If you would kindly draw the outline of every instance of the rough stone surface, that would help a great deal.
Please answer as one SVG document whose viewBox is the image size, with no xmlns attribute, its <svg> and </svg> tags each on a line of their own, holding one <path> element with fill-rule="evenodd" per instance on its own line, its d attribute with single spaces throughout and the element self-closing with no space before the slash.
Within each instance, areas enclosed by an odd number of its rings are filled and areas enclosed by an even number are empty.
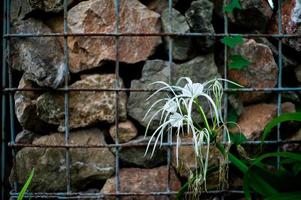
<svg viewBox="0 0 301 200">
<path fill-rule="evenodd" d="M 203 82 L 209 80 L 218 76 L 217 68 L 214 62 L 213 54 L 206 54 L 208 55 L 196 57 L 195 59 L 179 65 L 173 64 L 171 65 L 172 72 L 171 80 L 174 84 L 181 77 L 190 77 L 193 82 Z M 142 75 L 141 79 L 137 80 L 133 80 L 131 83 L 131 88 L 153 89 L 157 89 L 161 87 L 157 85 L 149 85 L 149 84 L 159 80 L 161 81 L 168 82 L 169 71 L 168 68 L 168 62 L 160 60 L 150 60 L 145 63 L 143 68 Z M 129 97 L 127 106 L 129 115 L 136 120 L 142 125 L 146 127 L 148 123 L 148 120 L 143 120 L 144 117 L 147 111 L 151 106 L 155 102 L 159 99 L 166 97 L 165 94 L 161 93 L 155 96 L 146 102 L 146 99 L 153 93 L 149 92 L 145 92 L 141 93 L 135 92 L 131 92 Z M 159 116 L 153 119 L 153 123 L 151 123 L 149 128 L 152 130 L 156 129 L 158 127 L 160 119 Z M 149 115 L 150 117 L 157 111 L 151 111 Z"/>
<path fill-rule="evenodd" d="M 301 65 L 299 65 L 295 70 L 297 80 L 301 83 Z"/>
<path fill-rule="evenodd" d="M 166 162 L 166 151 L 161 148 L 157 148 L 152 158 L 151 156 L 152 148 L 151 146 L 147 154 L 145 156 L 146 146 L 137 146 L 135 147 L 122 147 L 120 150 L 119 154 L 120 158 L 124 163 L 139 166 L 137 167 L 141 167 L 150 168 L 155 167 L 165 162 Z M 148 143 L 150 139 L 150 137 L 143 138 L 145 137 L 141 136 L 140 137 L 125 144 L 133 144 L 131 145 L 142 143 Z M 153 142 L 155 142 L 155 139 L 153 139 Z"/>
<path fill-rule="evenodd" d="M 300 143 L 296 142 L 297 143 L 288 143 L 281 146 L 283 147 L 280 147 L 284 150 L 282 151 L 285 151 L 300 153 L 301 151 L 301 147 Z M 285 140 L 290 141 L 295 141 L 293 140 L 300 141 L 301 139 L 301 128 L 299 131 L 287 139 Z"/>
<path fill-rule="evenodd" d="M 124 122 L 120 122 L 118 125 L 118 136 L 119 134 L 118 142 L 121 143 L 125 143 L 136 137 L 138 133 L 137 129 L 133 123 L 130 121 L 128 120 Z M 116 126 L 114 125 L 113 124 L 110 128 L 109 132 L 114 141 L 115 139 L 116 141 Z"/>
<path fill-rule="evenodd" d="M 56 38 L 52 37 L 29 37 L 25 38 L 16 38 L 12 39 L 12 56 L 11 54 L 12 68 L 20 71 L 24 71 L 24 78 L 36 82 L 39 86 L 43 86 L 47 87 L 56 88 L 61 84 L 64 79 L 65 71 L 63 61 L 63 53 L 59 43 Z M 13 28 L 13 32 L 18 33 L 51 33 L 50 29 L 40 21 L 33 19 L 28 19 L 21 22 Z"/>
<path fill-rule="evenodd" d="M 31 131 L 27 130 L 24 130 L 22 131 L 16 135 L 15 142 L 18 143 L 31 144 L 35 138 L 37 138 L 41 136 Z"/>
<path fill-rule="evenodd" d="M 69 128 L 73 129 L 74 128 L 84 127 L 99 122 L 104 122 L 113 123 L 115 119 L 115 101 L 116 95 L 114 91 L 96 92 L 88 92 L 71 92 L 69 95 Z M 64 94 L 45 93 L 37 99 L 38 114 L 39 118 L 50 124 L 59 125 L 58 131 L 64 131 L 64 121 L 65 117 L 64 102 Z M 96 88 L 114 88 L 116 79 L 114 74 L 99 75 L 93 75 L 85 76 L 85 78 L 70 85 L 70 88 L 83 88 L 87 89 Z M 119 116 L 121 120 L 126 120 L 126 94 L 123 92 L 119 92 Z M 121 87 L 123 87 L 122 81 L 120 78 Z"/>
<path fill-rule="evenodd" d="M 52 13 L 57 13 L 61 11 L 63 11 L 63 5 L 64 1 L 62 0 L 13 0 L 11 4 L 11 16 L 13 20 L 21 20 L 27 17 L 32 13 L 37 11 L 41 12 Z M 74 0 L 67 0 L 69 6 Z M 79 1 L 81 0 L 76 0 L 74 1 Z"/>
<path fill-rule="evenodd" d="M 230 79 L 246 87 L 253 88 L 271 88 L 275 87 L 277 83 L 278 69 L 277 65 L 273 57 L 272 51 L 265 45 L 260 43 L 256 43 L 254 40 L 250 39 L 251 40 L 245 40 L 243 44 L 236 47 L 230 51 L 230 54 L 238 54 L 243 56 L 247 58 L 251 64 L 245 68 L 240 70 L 229 70 L 229 79 Z M 251 93 L 241 93 L 240 96 L 243 101 L 247 103 L 254 102 L 259 100 L 266 96 L 266 93 L 253 92 Z"/>
<path fill-rule="evenodd" d="M 37 132 L 42 132 L 49 131 L 49 125 L 43 121 L 39 119 L 37 115 L 37 111 L 36 100 L 40 94 L 38 92 L 30 91 L 17 91 L 14 96 L 15 104 L 15 110 L 16 116 L 19 122 L 25 130 L 26 129 L 31 130 Z M 34 89 L 32 82 L 24 79 L 24 75 L 20 80 L 19 84 L 18 89 Z"/>
<path fill-rule="evenodd" d="M 213 3 L 208 0 L 198 0 L 192 2 L 190 8 L 186 11 L 185 15 L 192 32 L 203 33 L 210 33 L 214 34 L 214 28 L 212 24 L 212 18 L 213 10 L 214 6 Z M 205 51 L 208 51 L 208 48 L 212 47 L 214 44 L 214 37 L 210 36 L 207 36 L 203 37 L 199 37 L 197 38 L 197 42 L 200 48 Z"/>
<path fill-rule="evenodd" d="M 261 135 L 265 127 L 269 121 L 276 117 L 277 113 L 277 106 L 274 104 L 270 104 L 260 103 L 262 104 L 258 104 L 245 107 L 244 111 L 240 117 L 239 118 L 237 123 L 240 128 L 240 130 L 237 127 L 232 129 L 231 132 L 238 132 L 241 130 L 241 132 L 245 135 L 247 139 L 252 140 L 258 139 Z M 282 113 L 291 112 L 295 112 L 295 108 L 294 104 L 288 102 L 282 104 Z"/>
<path fill-rule="evenodd" d="M 281 13 L 282 21 L 282 33 L 285 34 L 300 34 L 301 32 L 301 0 L 288 0 L 283 2 L 282 7 L 282 15 Z M 285 44 L 286 43 L 297 51 L 301 53 L 301 39 L 299 38 L 296 38 L 292 39 L 284 39 Z M 278 17 L 279 16 L 275 15 L 271 23 L 270 29 L 269 29 L 271 33 L 278 34 Z"/>
<path fill-rule="evenodd" d="M 160 192 L 166 192 L 167 186 L 168 168 L 165 166 L 151 169 L 129 168 L 124 168 L 120 170 L 120 192 L 133 192 L 137 193 Z M 180 189 L 181 185 L 180 181 L 177 178 L 173 169 L 170 169 L 170 191 L 177 191 Z M 162 196 L 137 196 L 135 197 L 121 197 L 121 200 L 133 200 L 131 199 L 140 200 L 166 200 L 170 198 Z M 115 192 L 115 177 L 114 177 L 107 180 L 104 186 L 101 191 L 105 193 L 111 192 Z M 106 199 L 115 199 L 115 197 L 109 197 Z M 174 199 L 176 198 L 171 198 Z"/>
<path fill-rule="evenodd" d="M 241 10 L 237 9 L 234 9 L 233 13 L 229 13 L 228 15 L 229 19 L 230 22 L 235 24 L 235 25 L 244 27 L 250 30 L 255 30 L 264 31 L 273 15 L 273 11 L 267 0 L 242 0 L 238 1 L 240 2 L 242 8 Z M 223 17 L 223 0 L 212 0 L 210 1 L 214 2 L 215 8 L 215 12 L 221 17 Z M 231 0 L 227 0 L 227 4 L 231 2 Z"/>
<path fill-rule="evenodd" d="M 141 0 L 141 2 L 145 5 L 151 10 L 155 11 L 157 13 L 162 14 L 163 11 L 168 8 L 168 1 L 164 0 Z M 177 4 L 178 0 L 174 0 L 173 1 L 172 0 L 173 6 Z"/>
<path fill-rule="evenodd" d="M 190 174 L 190 172 L 195 170 L 197 166 L 196 164 L 194 147 L 192 146 L 188 146 L 180 145 L 179 147 L 178 164 L 177 166 L 176 151 L 176 145 L 172 150 L 172 164 L 176 171 L 180 176 L 184 178 L 188 178 Z M 210 148 L 209 157 L 208 168 L 214 167 L 219 167 L 219 166 L 223 160 L 224 160 L 222 155 L 218 149 L 214 147 L 215 148 Z M 216 172 L 213 172 L 209 174 L 207 174 L 207 189 L 216 188 L 219 184 L 219 174 L 217 169 Z M 183 136 L 181 136 L 181 143 L 186 143 L 193 142 L 193 139 L 191 134 L 186 134 Z M 174 141 L 176 141 L 176 138 L 174 138 Z"/>
<path fill-rule="evenodd" d="M 162 23 L 163 32 L 187 33 L 191 32 L 190 31 L 190 29 L 185 17 L 180 12 L 175 9 L 172 9 L 172 22 L 170 26 L 169 19 L 169 9 L 165 9 L 167 10 L 164 10 L 161 17 Z M 191 38 L 185 37 L 180 37 L 171 39 L 173 41 L 172 52 L 173 59 L 178 60 L 184 60 L 188 59 L 190 48 L 191 50 Z M 168 54 L 169 46 L 169 40 L 167 36 L 165 39 L 165 48 Z"/>
<path fill-rule="evenodd" d="M 80 3 L 68 11 L 68 27 L 71 33 L 87 33 L 91 32 L 106 33 L 115 32 L 116 24 L 114 5 L 114 0 L 91 0 Z M 76 72 L 100 66 L 107 60 L 115 61 L 116 57 L 116 50 L 115 37 L 71 37 L 68 42 L 70 61 L 70 69 L 72 72 Z M 126 32 L 143 33 L 156 33 L 160 32 L 160 15 L 150 10 L 145 6 L 136 0 L 132 0 L 130 1 L 120 1 L 120 19 L 119 32 L 126 33 Z M 160 37 L 120 37 L 119 44 L 119 61 L 127 63 L 136 63 L 147 59 L 154 51 L 154 49 L 161 41 Z"/>
<path fill-rule="evenodd" d="M 17 176 L 16 181 L 23 185 L 27 178 L 30 172 L 34 167 L 35 171 L 34 177 L 30 185 L 30 191 L 47 192 L 65 191 L 67 178 L 66 175 L 66 171 L 65 148 L 48 148 L 26 147 L 18 152 L 16 156 L 16 162 L 10 177 L 10 181 L 13 182 Z M 112 176 L 114 172 L 115 160 L 114 155 L 106 148 L 90 148 L 86 149 L 69 149 L 72 191 L 77 191 L 93 181 L 104 180 Z M 99 145 L 106 144 L 103 134 L 99 129 L 93 128 L 92 129 L 80 130 L 70 133 L 69 144 L 76 145 Z M 34 140 L 32 144 L 41 145 L 64 145 L 64 133 L 55 133 L 50 135 L 44 136 Z"/>
</svg>

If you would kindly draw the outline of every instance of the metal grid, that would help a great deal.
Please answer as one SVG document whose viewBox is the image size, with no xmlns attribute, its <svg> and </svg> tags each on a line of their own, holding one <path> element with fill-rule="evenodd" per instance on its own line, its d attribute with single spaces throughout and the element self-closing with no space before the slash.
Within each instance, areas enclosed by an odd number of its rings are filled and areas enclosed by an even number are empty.
<svg viewBox="0 0 301 200">
<path fill-rule="evenodd" d="M 5 174 L 7 158 L 7 146 L 10 146 L 13 160 L 15 163 L 16 147 L 64 148 L 65 149 L 67 183 L 65 192 L 55 193 L 28 193 L 26 197 L 30 196 L 35 199 L 47 198 L 68 199 L 80 199 L 91 198 L 95 199 L 102 198 L 106 196 L 113 196 L 117 198 L 124 196 L 171 196 L 176 194 L 176 191 L 170 191 L 171 148 L 176 145 L 171 139 L 171 135 L 168 136 L 168 141 L 162 145 L 167 149 L 167 161 L 168 175 L 167 179 L 168 185 L 165 192 L 135 193 L 124 193 L 120 191 L 119 167 L 119 148 L 127 146 L 146 146 L 146 143 L 134 144 L 120 144 L 118 140 L 118 128 L 116 128 L 116 139 L 115 144 L 97 145 L 88 146 L 86 145 L 75 145 L 69 144 L 69 116 L 68 93 L 79 91 L 87 92 L 91 91 L 100 92 L 108 91 L 115 92 L 116 96 L 115 103 L 115 109 L 118 110 L 119 100 L 119 92 L 129 91 L 134 92 L 149 92 L 154 90 L 121 88 L 118 80 L 119 74 L 119 41 L 120 37 L 148 37 L 152 36 L 183 37 L 199 37 L 212 36 L 219 38 L 226 36 L 234 36 L 238 34 L 229 33 L 228 28 L 228 20 L 226 15 L 224 15 L 224 33 L 209 34 L 207 33 L 172 33 L 172 26 L 168 33 L 123 33 L 119 32 L 120 17 L 119 14 L 119 0 L 114 0 L 115 6 L 116 27 L 114 33 L 69 33 L 67 26 L 67 6 L 68 0 L 64 0 L 64 29 L 63 33 L 47 33 L 39 34 L 35 33 L 23 34 L 10 33 L 10 0 L 3 0 L 3 11 L 2 64 L 2 87 L 1 91 L 2 101 L 2 110 L 1 114 L 2 124 L 2 132 L 1 136 L 2 140 L 1 157 L 1 198 L 4 199 L 5 191 L 8 191 L 4 184 L 6 176 Z M 64 37 L 64 66 L 66 71 L 69 71 L 68 60 L 67 38 L 70 36 L 76 37 L 87 36 L 96 36 L 100 37 L 107 36 L 115 37 L 116 47 L 116 55 L 115 70 L 116 80 L 114 89 L 102 88 L 92 88 L 86 89 L 68 88 L 68 79 L 67 74 L 65 77 L 64 88 L 52 89 L 20 89 L 13 87 L 12 73 L 10 67 L 10 61 L 9 57 L 10 53 L 10 39 L 14 37 Z M 54 91 L 64 93 L 65 125 L 65 145 L 48 145 L 16 144 L 14 141 L 15 137 L 14 102 L 13 94 L 17 91 Z M 114 193 L 76 193 L 71 191 L 70 165 L 69 148 L 116 148 L 115 172 L 116 178 L 116 187 Z M 278 0 L 278 34 L 239 34 L 247 38 L 265 37 L 278 39 L 278 49 L 279 53 L 278 60 L 278 65 L 279 71 L 277 88 L 242 88 L 230 89 L 226 83 L 224 86 L 226 94 L 224 98 L 224 103 L 225 109 L 224 116 L 226 119 L 228 107 L 227 93 L 236 92 L 268 92 L 277 94 L 277 116 L 281 114 L 282 93 L 294 91 L 301 91 L 301 87 L 282 87 L 282 39 L 287 38 L 301 38 L 301 34 L 287 35 L 282 34 L 281 0 Z M 267 144 L 274 144 L 278 145 L 278 152 L 280 144 L 289 143 L 301 143 L 301 141 L 281 141 L 280 126 L 277 126 L 277 140 L 264 141 Z M 214 190 L 206 192 L 208 194 L 214 194 L 220 196 L 223 200 L 224 194 L 243 194 L 242 190 Z M 173 41 L 169 40 L 169 57 L 168 61 L 169 65 L 169 78 L 170 80 L 172 70 L 171 65 L 173 60 L 172 55 Z M 15 200 L 20 189 L 15 181 L 12 191 L 10 191 L 10 197 Z M 224 78 L 227 78 L 227 69 L 228 49 L 225 45 L 224 49 L 225 53 L 224 60 Z M 168 0 L 169 22 L 172 22 L 172 14 L 173 0 Z M 244 143 L 254 145 L 258 145 L 261 141 L 248 141 Z M 115 126 L 118 126 L 119 113 L 116 111 L 115 122 Z M 192 145 L 192 143 L 184 143 L 181 145 Z M 10 134 L 10 142 L 6 139 Z M 226 0 L 222 1 L 226 5 Z M 7 122 L 9 122 L 9 127 L 7 126 Z M 277 161 L 279 165 L 279 157 Z"/>
</svg>

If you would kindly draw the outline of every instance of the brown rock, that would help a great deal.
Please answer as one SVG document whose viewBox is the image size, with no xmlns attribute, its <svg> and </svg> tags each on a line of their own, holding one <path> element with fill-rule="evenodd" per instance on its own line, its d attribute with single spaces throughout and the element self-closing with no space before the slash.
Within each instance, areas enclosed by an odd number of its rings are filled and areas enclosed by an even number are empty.
<svg viewBox="0 0 301 200">
<path fill-rule="evenodd" d="M 65 191 L 67 183 L 66 170 L 66 149 L 62 148 L 49 148 L 25 147 L 18 152 L 16 156 L 17 161 L 10 176 L 10 182 L 16 181 L 21 185 L 23 185 L 27 178 L 30 172 L 34 167 L 35 171 L 34 177 L 30 185 L 30 191 L 46 192 Z M 115 158 L 108 148 L 72 148 L 69 150 L 70 162 L 71 182 L 72 190 L 77 191 L 93 181 L 97 181 L 104 180 L 112 176 L 114 172 Z M 103 132 L 96 128 L 81 130 L 70 132 L 69 139 L 69 144 L 76 145 L 102 145 L 106 144 Z M 49 135 L 43 136 L 33 140 L 33 144 L 38 145 L 61 145 L 65 144 L 65 135 L 62 133 L 54 133 Z"/>
<path fill-rule="evenodd" d="M 282 11 L 281 15 L 282 19 L 282 33 L 285 34 L 300 34 L 301 32 L 301 4 L 300 0 L 287 0 L 283 2 L 282 7 Z M 301 49 L 301 38 L 295 38 L 293 39 L 284 39 L 283 41 L 300 53 Z M 278 13 L 275 13 L 272 20 L 270 27 L 270 33 L 277 34 L 278 34 Z"/>
<path fill-rule="evenodd" d="M 187 146 L 181 145 L 180 144 L 179 149 L 178 161 L 179 163 L 177 167 L 176 152 L 176 145 L 172 150 L 172 164 L 173 166 L 181 177 L 188 178 L 190 174 L 190 172 L 195 170 L 197 166 L 196 164 L 194 147 L 192 146 Z M 222 155 L 218 149 L 212 146 L 211 146 L 209 154 L 208 167 L 210 168 L 215 167 L 219 169 L 220 164 L 226 164 L 221 162 L 225 160 L 224 159 Z M 207 184 L 206 182 L 207 189 L 211 189 L 215 188 L 219 186 L 219 178 L 222 174 L 218 173 L 221 171 L 217 170 L 207 174 Z M 192 136 L 191 134 L 187 134 L 181 137 L 181 141 L 182 143 L 186 143 L 193 142 Z"/>
<path fill-rule="evenodd" d="M 167 190 L 168 170 L 166 166 L 151 169 L 129 168 L 124 168 L 120 170 L 120 192 L 131 193 L 139 193 L 160 192 L 164 192 Z M 181 186 L 179 179 L 177 178 L 173 169 L 170 169 L 170 191 L 178 191 Z M 166 196 L 139 196 L 135 197 L 121 197 L 120 200 L 133 200 L 131 199 L 140 200 L 165 200 L 170 199 Z M 107 180 L 104 186 L 101 191 L 105 193 L 115 193 L 115 182 L 116 178 L 114 177 Z M 115 197 L 109 197 L 105 199 L 115 199 Z"/>
<path fill-rule="evenodd" d="M 73 129 L 76 128 L 83 127 L 100 122 L 114 123 L 115 119 L 115 104 L 116 94 L 114 91 L 94 92 L 89 92 L 85 91 L 83 92 L 73 92 L 69 93 L 69 128 Z M 40 119 L 50 124 L 59 125 L 58 131 L 64 131 L 64 121 L 65 117 L 64 102 L 64 94 L 60 93 L 52 93 L 48 92 L 40 96 L 37 100 L 38 115 Z M 97 75 L 93 75 L 87 76 L 83 79 L 72 84 L 69 88 L 83 88 L 87 89 L 92 88 L 106 88 L 111 89 L 115 87 L 116 78 L 114 74 Z M 126 94 L 123 92 L 119 92 L 119 114 L 120 120 L 125 120 L 127 115 L 126 112 Z M 121 79 L 121 87 L 124 87 Z"/>
<path fill-rule="evenodd" d="M 119 137 L 118 139 L 119 143 L 123 143 L 127 142 L 136 137 L 138 133 L 137 129 L 133 123 L 131 121 L 127 120 L 126 122 L 122 122 L 118 124 L 118 129 Z M 115 141 L 116 138 L 116 126 L 114 125 L 113 124 L 110 128 L 109 132 L 111 136 Z"/>
<path fill-rule="evenodd" d="M 162 14 L 163 11 L 168 8 L 169 4 L 168 6 L 168 1 L 166 0 L 142 0 L 141 2 L 145 5 L 151 10 L 155 11 L 157 13 Z M 173 5 L 171 6 L 175 7 L 174 6 L 178 1 L 179 0 L 174 0 L 172 1 Z"/>
<path fill-rule="evenodd" d="M 239 45 L 232 50 L 230 54 L 238 54 L 243 56 L 247 58 L 251 63 L 248 67 L 240 70 L 229 70 L 229 78 L 234 81 L 246 87 L 251 88 L 271 88 L 275 87 L 277 82 L 278 68 L 273 56 L 272 52 L 269 47 L 265 45 L 260 43 L 256 43 L 253 39 L 245 40 L 245 42 L 241 45 Z M 243 101 L 247 103 L 254 102 L 259 100 L 266 96 L 266 94 L 257 92 L 250 93 L 241 93 L 240 96 Z"/>
<path fill-rule="evenodd" d="M 269 104 L 261 103 L 263 104 L 258 104 L 245 107 L 244 111 L 240 117 L 239 118 L 237 123 L 240 128 L 240 130 L 237 127 L 231 130 L 231 132 L 238 132 L 241 130 L 241 132 L 245 135 L 247 139 L 252 140 L 258 139 L 263 131 L 268 122 L 274 118 L 277 114 L 277 106 L 274 104 Z M 295 112 L 295 108 L 294 104 L 287 102 L 282 104 L 282 113 L 291 112 Z"/>
<path fill-rule="evenodd" d="M 300 143 L 296 142 L 297 143 L 288 143 L 281 146 L 283 147 L 281 147 L 283 151 L 296 152 L 300 153 L 301 151 L 301 147 Z M 285 140 L 290 141 L 300 141 L 301 139 L 301 129 L 298 130 L 300 131 L 298 131 L 294 134 Z"/>
<path fill-rule="evenodd" d="M 116 24 L 114 1 L 112 0 L 92 0 L 79 3 L 68 12 L 68 27 L 71 33 L 87 33 L 91 32 L 106 33 L 111 33 L 115 32 Z M 68 42 L 70 61 L 70 69 L 73 73 L 100 66 L 107 60 L 115 61 L 116 57 L 116 41 L 115 37 L 71 37 Z M 136 0 L 132 0 L 130 1 L 120 1 L 120 19 L 119 32 L 126 33 L 126 32 L 143 33 L 160 33 L 160 15 L 150 10 L 138 1 Z M 119 44 L 119 61 L 129 63 L 136 63 L 145 60 L 154 52 L 154 48 L 160 43 L 161 39 L 160 37 L 120 37 Z"/>
</svg>

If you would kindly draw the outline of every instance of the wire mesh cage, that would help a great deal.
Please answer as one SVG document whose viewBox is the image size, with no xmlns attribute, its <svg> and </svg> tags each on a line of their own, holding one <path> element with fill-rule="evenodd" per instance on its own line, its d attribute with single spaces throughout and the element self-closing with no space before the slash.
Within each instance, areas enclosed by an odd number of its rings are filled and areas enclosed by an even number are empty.
<svg viewBox="0 0 301 200">
<path fill-rule="evenodd" d="M 221 18 L 223 22 L 223 27 L 219 27 L 220 32 L 180 32 L 174 31 L 173 22 L 174 13 L 173 6 L 180 1 L 174 2 L 170 0 L 163 1 L 166 5 L 168 30 L 148 32 L 137 31 L 128 32 L 123 23 L 127 17 L 123 10 L 126 1 L 120 0 L 106 0 L 114 5 L 113 14 L 114 23 L 109 31 L 95 32 L 70 32 L 68 25 L 68 19 L 70 2 L 64 0 L 62 4 L 63 22 L 58 33 L 46 32 L 19 32 L 12 29 L 12 5 L 14 1 L 2 0 L 3 8 L 2 65 L 2 80 L 1 137 L 2 141 L 1 150 L 1 199 L 16 199 L 20 191 L 20 186 L 17 181 L 13 179 L 11 189 L 8 185 L 9 170 L 18 162 L 17 152 L 22 148 L 28 147 L 35 149 L 60 149 L 62 158 L 66 168 L 63 173 L 55 171 L 52 173 L 60 173 L 64 178 L 64 183 L 53 183 L 55 184 L 64 184 L 65 190 L 60 192 L 28 192 L 25 196 L 34 199 L 90 199 L 119 198 L 138 199 L 142 198 L 159 199 L 174 199 L 177 193 L 172 181 L 174 174 L 172 167 L 172 161 L 173 149 L 176 145 L 170 134 L 163 144 L 164 165 L 163 169 L 165 177 L 158 177 L 164 181 L 164 190 L 148 192 L 125 191 L 122 187 L 121 168 L 122 158 L 120 152 L 126 148 L 141 148 L 145 149 L 148 144 L 145 140 L 139 143 L 126 143 L 120 142 L 119 124 L 124 115 L 123 109 L 125 109 L 124 96 L 130 93 L 135 94 L 151 93 L 157 90 L 145 88 L 134 88 L 123 84 L 119 77 L 123 74 L 131 74 L 131 70 L 122 70 L 120 66 L 124 61 L 123 51 L 136 51 L 136 54 L 147 54 L 148 48 L 144 38 L 164 38 L 167 50 L 166 73 L 166 81 L 171 82 L 174 76 L 174 45 L 176 39 L 205 38 L 212 38 L 219 40 L 227 36 L 239 36 L 256 39 L 267 38 L 276 41 L 277 45 L 274 52 L 278 52 L 277 59 L 278 70 L 276 76 L 276 87 L 257 87 L 231 88 L 226 82 L 223 86 L 225 93 L 223 100 L 223 116 L 226 121 L 229 113 L 229 95 L 234 93 L 239 94 L 272 94 L 276 100 L 276 116 L 281 115 L 283 107 L 283 96 L 291 92 L 299 93 L 301 88 L 293 86 L 283 86 L 283 65 L 284 61 L 283 52 L 283 41 L 301 38 L 301 33 L 288 33 L 283 29 L 282 0 L 274 1 L 275 5 L 277 24 L 277 32 L 271 33 L 254 32 L 250 33 L 230 33 L 229 17 L 225 12 Z M 62 46 L 62 61 L 61 70 L 65 72 L 61 77 L 61 87 L 28 87 L 18 88 L 14 82 L 21 77 L 15 75 L 11 67 L 13 53 L 12 44 L 15 40 L 25 38 L 37 41 L 38 46 L 41 40 L 52 42 L 51 38 L 56 38 Z M 60 120 L 58 124 L 65 136 L 51 144 L 39 143 L 22 143 L 16 142 L 16 129 L 18 125 L 15 108 L 15 94 L 24 92 L 48 93 L 58 95 L 63 106 L 56 109 L 61 109 L 59 117 L 52 120 Z M 70 69 L 70 57 L 78 57 L 79 63 L 82 55 L 71 52 L 68 40 L 75 40 L 80 37 L 85 42 L 90 38 L 94 38 L 95 45 L 100 45 L 99 41 L 104 42 L 109 41 L 113 47 L 112 53 L 114 57 L 110 64 L 115 66 L 114 70 L 110 69 L 112 78 L 103 83 L 90 86 L 77 84 L 70 86 L 70 74 L 74 75 L 78 69 Z M 109 96 L 114 112 L 109 113 L 111 123 L 115 125 L 114 133 L 116 138 L 110 143 L 93 142 L 83 143 L 74 143 L 74 139 L 70 132 L 71 128 L 80 128 L 81 121 L 74 121 L 72 114 L 78 105 L 72 101 L 71 95 L 83 95 L 81 104 L 85 104 L 85 101 L 91 101 L 95 98 L 104 98 Z M 104 149 L 109 149 L 114 152 L 113 175 L 114 188 L 108 192 L 79 192 L 73 189 L 72 178 L 75 172 L 72 168 L 72 156 L 74 152 L 88 154 L 88 149 L 96 155 Z M 242 189 L 224 188 L 199 192 L 205 195 L 232 199 L 236 194 L 239 198 L 245 193 Z M 276 129 L 277 135 L 274 139 L 264 141 L 265 145 L 270 145 L 280 151 L 280 145 L 292 143 L 301 143 L 297 140 L 282 140 L 280 125 Z M 229 47 L 220 45 L 224 53 L 221 55 L 223 68 L 221 73 L 224 79 L 229 79 Z M 124 41 L 129 38 L 139 38 L 138 45 L 142 48 L 122 50 Z M 262 144 L 257 140 L 250 140 L 243 143 L 252 147 Z M 45 47 L 45 53 L 48 49 L 60 49 L 54 44 Z M 225 0 L 219 2 L 225 6 L 230 2 Z M 190 142 L 184 142 L 181 144 L 191 146 Z M 56 102 L 45 102 L 51 106 Z M 49 113 L 45 110 L 47 119 Z M 100 156 L 110 156 L 100 153 Z M 195 71 L 195 73 L 202 73 L 202 71 Z M 54 84 L 55 80 L 48 80 Z M 280 158 L 276 162 L 279 166 Z M 104 79 L 98 76 L 97 80 Z M 41 15 L 38 11 L 36 15 Z M 146 50 L 142 47 L 146 45 Z M 80 120 L 82 116 L 78 114 Z"/>
</svg>

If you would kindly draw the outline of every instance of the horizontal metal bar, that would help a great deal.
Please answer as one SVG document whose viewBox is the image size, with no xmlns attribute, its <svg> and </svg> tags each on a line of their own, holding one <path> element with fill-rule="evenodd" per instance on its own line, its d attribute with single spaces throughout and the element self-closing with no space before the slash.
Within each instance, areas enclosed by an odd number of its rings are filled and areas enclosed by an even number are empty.
<svg viewBox="0 0 301 200">
<path fill-rule="evenodd" d="M 36 193 L 27 193 L 26 192 L 25 197 L 40 198 L 60 198 L 65 197 L 69 199 L 72 198 L 99 198 L 107 196 L 158 196 L 171 195 L 175 195 L 178 193 L 175 191 L 170 191 L 168 192 L 147 192 L 143 193 L 129 192 L 109 193 L 84 193 L 78 192 L 66 193 L 62 192 L 56 193 L 40 193 L 42 192 Z M 241 194 L 245 193 L 241 190 L 210 190 L 206 191 L 200 191 L 200 193 L 205 194 L 232 194 Z M 10 196 L 14 198 L 18 196 L 18 193 L 14 192 L 10 192 Z M 186 194 L 190 194 L 193 192 L 186 192 Z"/>
<path fill-rule="evenodd" d="M 123 92 L 155 92 L 158 90 L 154 89 L 149 89 L 129 88 L 117 88 L 119 89 L 111 88 L 59 88 L 55 89 L 47 88 L 5 88 L 1 90 L 3 91 L 1 92 L 9 93 L 19 91 L 27 91 L 48 92 L 98 92 L 114 92 L 118 91 Z M 277 92 L 284 93 L 286 92 L 301 91 L 301 87 L 284 87 L 282 88 L 232 88 L 224 89 L 225 92 Z M 161 92 L 169 92 L 169 90 L 161 90 Z M 174 91 L 180 91 L 178 90 L 174 89 L 176 90 Z"/>
<path fill-rule="evenodd" d="M 28 147 L 49 148 L 106 148 L 127 147 L 141 147 L 146 146 L 149 144 L 147 143 L 131 143 L 111 144 L 91 145 L 85 145 L 71 144 L 53 145 L 39 144 L 11 143 L 11 142 L 7 144 L 10 147 Z M 264 144 L 281 144 L 300 143 L 301 145 L 301 140 L 284 140 L 280 141 L 276 140 L 271 140 L 267 141 L 246 141 L 242 143 L 245 144 L 249 144 L 253 145 Z M 162 143 L 162 146 L 175 146 L 178 144 L 176 143 L 170 143 L 166 142 L 168 143 Z M 185 142 L 181 143 L 181 146 L 191 146 L 194 144 L 191 142 Z M 151 143 L 148 145 L 153 146 L 154 144 L 155 143 Z M 226 142 L 222 142 L 222 144 L 227 144 Z"/>
<path fill-rule="evenodd" d="M 245 34 L 231 33 L 227 34 L 223 33 L 101 33 L 92 32 L 88 33 L 18 33 L 4 34 L 3 38 L 22 37 L 64 37 L 71 36 L 75 37 L 90 36 L 101 36 L 122 37 L 145 37 L 160 36 L 181 37 L 194 37 L 209 36 L 218 37 L 233 36 L 237 36 L 239 35 L 246 38 L 264 37 L 279 38 L 300 38 L 301 34 L 261 34 L 263 33 Z"/>
</svg>

